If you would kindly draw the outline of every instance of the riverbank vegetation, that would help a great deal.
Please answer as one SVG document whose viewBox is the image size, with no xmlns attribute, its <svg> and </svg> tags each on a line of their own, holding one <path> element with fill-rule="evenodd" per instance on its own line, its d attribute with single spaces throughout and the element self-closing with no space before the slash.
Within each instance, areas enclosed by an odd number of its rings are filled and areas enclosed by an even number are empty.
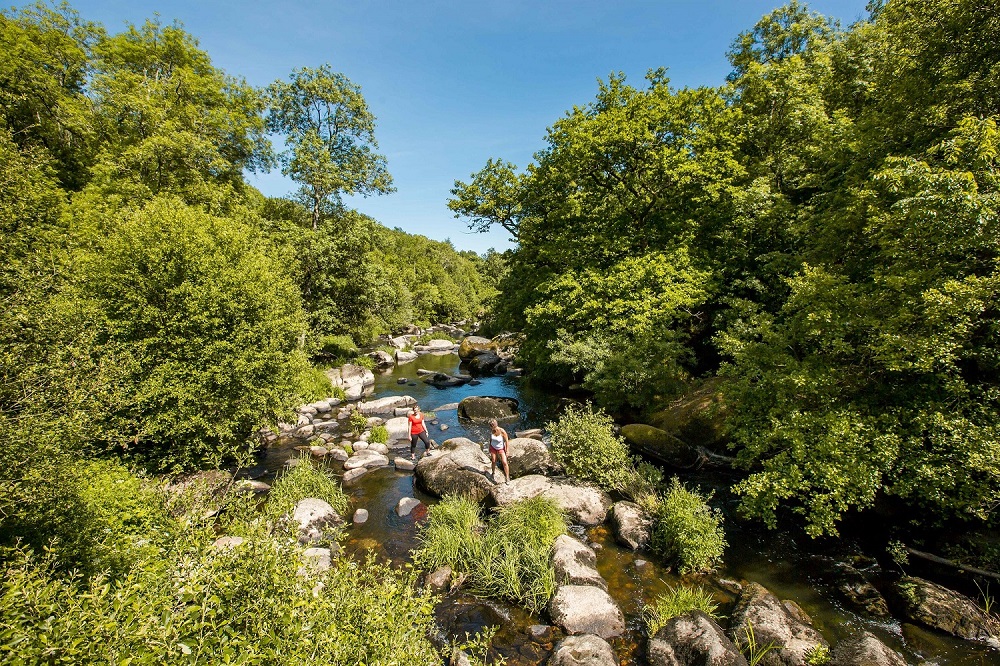
<svg viewBox="0 0 1000 666">
<path fill-rule="evenodd" d="M 728 55 L 733 70 L 721 86 L 676 90 L 661 69 L 636 86 L 617 73 L 600 82 L 596 98 L 555 120 L 533 162 L 522 172 L 503 160 L 492 160 L 468 182 L 456 182 L 452 208 L 475 228 L 505 227 L 519 243 L 493 317 L 524 332 L 523 360 L 536 376 L 584 386 L 605 407 L 639 419 L 679 396 L 691 378 L 721 376 L 729 417 L 729 439 L 747 478 L 736 486 L 745 513 L 775 527 L 780 516 L 794 516 L 810 536 L 836 534 L 844 517 L 877 505 L 921 526 L 989 522 L 1000 499 L 1000 455 L 996 307 L 998 280 L 997 183 L 1000 66 L 995 49 L 1000 31 L 990 4 L 961 0 L 890 0 L 871 4 L 871 17 L 845 28 L 793 0 L 736 38 Z"/>
</svg>

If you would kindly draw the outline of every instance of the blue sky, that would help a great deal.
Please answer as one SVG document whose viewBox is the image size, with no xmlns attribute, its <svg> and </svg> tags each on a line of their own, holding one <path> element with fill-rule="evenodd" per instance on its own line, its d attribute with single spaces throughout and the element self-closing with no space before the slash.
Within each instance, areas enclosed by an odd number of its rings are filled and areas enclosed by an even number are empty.
<svg viewBox="0 0 1000 666">
<path fill-rule="evenodd" d="M 473 234 L 447 210 L 446 201 L 455 179 L 466 180 L 491 157 L 501 157 L 523 167 L 542 146 L 546 128 L 572 106 L 587 104 L 597 91 L 597 79 L 622 70 L 636 86 L 649 68 L 667 67 L 673 86 L 719 85 L 730 70 L 724 54 L 738 33 L 751 28 L 758 18 L 781 3 L 776 0 L 662 0 L 658 1 L 500 0 L 491 3 L 468 0 L 295 1 L 271 2 L 220 0 L 78 0 L 71 3 L 87 19 L 98 21 L 114 32 L 158 13 L 164 23 L 179 19 L 221 69 L 259 86 L 287 76 L 293 68 L 329 63 L 359 85 L 378 121 L 376 136 L 398 189 L 394 195 L 351 200 L 349 204 L 387 225 L 440 240 L 450 238 L 457 248 L 481 251 L 510 247 L 506 233 Z M 847 25 L 864 16 L 865 0 L 818 0 L 808 6 Z M 250 180 L 267 195 L 283 196 L 295 187 L 277 171 Z"/>
</svg>

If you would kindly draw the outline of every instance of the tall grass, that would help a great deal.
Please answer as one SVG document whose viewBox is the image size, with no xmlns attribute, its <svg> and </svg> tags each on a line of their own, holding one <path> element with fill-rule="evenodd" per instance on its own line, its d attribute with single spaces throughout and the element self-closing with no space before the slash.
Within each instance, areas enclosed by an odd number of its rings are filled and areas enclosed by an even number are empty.
<svg viewBox="0 0 1000 666">
<path fill-rule="evenodd" d="M 300 500 L 311 497 L 321 499 L 329 503 L 339 515 L 345 515 L 349 507 L 349 499 L 338 482 L 321 469 L 313 465 L 308 458 L 302 457 L 297 464 L 279 477 L 268 494 L 264 513 L 269 518 L 277 518 L 292 511 Z"/>
<path fill-rule="evenodd" d="M 648 636 L 652 636 L 671 619 L 694 610 L 699 610 L 714 618 L 717 617 L 718 606 L 710 593 L 701 587 L 689 587 L 682 585 L 677 585 L 657 597 L 652 605 L 646 607 L 643 612 L 643 616 L 646 623 Z"/>
<path fill-rule="evenodd" d="M 431 569 L 447 565 L 457 572 L 466 574 L 470 591 L 477 595 L 514 601 L 536 612 L 543 608 L 555 590 L 557 582 L 549 559 L 552 542 L 567 530 L 564 515 L 551 500 L 539 497 L 510 505 L 502 509 L 487 523 L 482 522 L 475 503 L 463 498 L 447 496 L 442 502 L 431 508 L 428 520 L 420 534 L 421 547 L 414 553 L 415 562 L 422 568 Z"/>
</svg>

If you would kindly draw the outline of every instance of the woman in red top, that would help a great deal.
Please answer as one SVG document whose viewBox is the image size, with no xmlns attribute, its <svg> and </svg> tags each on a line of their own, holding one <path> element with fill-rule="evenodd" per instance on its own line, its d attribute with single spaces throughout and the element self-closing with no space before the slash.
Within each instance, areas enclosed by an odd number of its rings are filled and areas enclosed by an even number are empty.
<svg viewBox="0 0 1000 666">
<path fill-rule="evenodd" d="M 425 452 L 433 450 L 432 442 L 428 439 L 427 430 L 424 424 L 423 416 L 419 406 L 415 406 L 408 418 L 410 426 L 411 456 L 411 460 L 415 460 L 415 452 L 418 439 L 423 441 L 425 448 Z"/>
</svg>

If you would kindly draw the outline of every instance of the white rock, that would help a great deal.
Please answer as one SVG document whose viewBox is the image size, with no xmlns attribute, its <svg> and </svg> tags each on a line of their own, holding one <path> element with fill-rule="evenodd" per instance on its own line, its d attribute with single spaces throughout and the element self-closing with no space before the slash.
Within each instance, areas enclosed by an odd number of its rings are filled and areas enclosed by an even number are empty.
<svg viewBox="0 0 1000 666">
<path fill-rule="evenodd" d="M 384 425 L 388 431 L 390 442 L 397 440 L 405 440 L 409 441 L 409 422 L 406 416 L 402 416 L 392 418 L 387 420 Z"/>
<path fill-rule="evenodd" d="M 417 507 L 422 503 L 420 501 L 410 497 L 404 497 L 399 500 L 396 509 L 396 513 L 401 517 L 407 516 Z"/>
<path fill-rule="evenodd" d="M 358 404 L 358 408 L 366 415 L 375 414 L 389 414 L 398 408 L 407 408 L 417 404 L 417 402 L 412 396 L 390 396 L 368 401 L 364 401 Z"/>
<path fill-rule="evenodd" d="M 367 450 L 383 454 L 383 455 L 388 454 L 389 449 L 387 445 L 380 443 L 369 443 Z"/>
<path fill-rule="evenodd" d="M 553 654 L 546 666 L 619 666 L 612 647 L 604 640 L 598 636 L 589 634 L 574 636 L 570 636 L 556 644 Z"/>
<path fill-rule="evenodd" d="M 576 539 L 568 535 L 560 535 L 553 544 L 551 554 L 551 559 L 558 583 L 574 585 L 592 585 L 606 590 L 608 585 L 598 571 L 596 565 L 596 556 L 593 550 Z"/>
<path fill-rule="evenodd" d="M 492 504 L 499 506 L 506 506 L 514 502 L 531 498 L 541 495 L 551 499 L 577 523 L 588 526 L 597 525 L 603 523 L 612 504 L 611 498 L 603 491 L 593 485 L 570 479 L 554 479 L 538 475 L 528 475 L 491 488 Z"/>
<path fill-rule="evenodd" d="M 415 462 L 407 458 L 401 457 L 396 457 L 394 460 L 395 469 L 401 471 L 413 471 L 415 467 Z"/>
<path fill-rule="evenodd" d="M 594 634 L 604 639 L 611 638 L 622 634 L 625 629 L 624 618 L 621 611 L 605 590 L 594 586 L 564 585 L 558 588 L 548 605 L 549 614 L 555 624 L 559 625 L 569 634 Z"/>
<path fill-rule="evenodd" d="M 363 524 L 369 519 L 369 513 L 367 509 L 358 508 L 353 515 L 353 524 Z"/>
<path fill-rule="evenodd" d="M 414 352 L 406 352 L 398 350 L 395 353 L 397 365 L 400 365 L 411 362 L 417 359 L 420 356 Z"/>
<path fill-rule="evenodd" d="M 349 470 L 345 472 L 342 479 L 344 483 L 348 483 L 362 476 L 368 472 L 368 468 L 362 467 L 357 468 Z"/>
<path fill-rule="evenodd" d="M 367 450 L 361 450 L 352 455 L 348 460 L 343 463 L 346 470 L 351 470 L 363 467 L 370 469 L 389 465 L 388 457 L 384 454 L 379 453 Z"/>
</svg>

